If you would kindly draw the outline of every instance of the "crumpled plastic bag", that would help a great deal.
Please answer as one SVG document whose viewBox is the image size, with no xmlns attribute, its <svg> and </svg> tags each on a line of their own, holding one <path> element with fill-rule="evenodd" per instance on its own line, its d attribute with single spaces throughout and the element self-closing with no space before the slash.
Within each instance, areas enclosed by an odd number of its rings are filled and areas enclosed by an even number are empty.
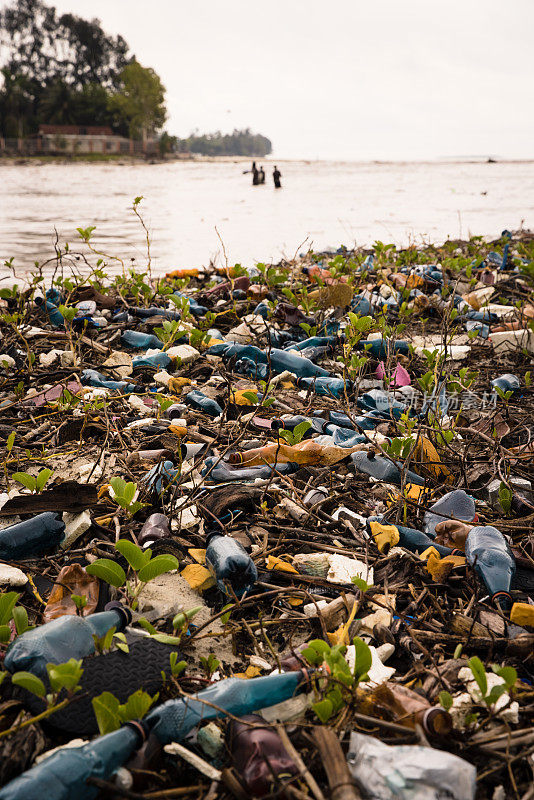
<svg viewBox="0 0 534 800">
<path fill-rule="evenodd" d="M 347 758 L 350 771 L 360 788 L 370 800 L 469 800 L 474 800 L 476 788 L 476 768 L 464 760 L 447 752 L 417 745 L 403 745 L 389 746 L 370 736 L 352 732 Z"/>
</svg>

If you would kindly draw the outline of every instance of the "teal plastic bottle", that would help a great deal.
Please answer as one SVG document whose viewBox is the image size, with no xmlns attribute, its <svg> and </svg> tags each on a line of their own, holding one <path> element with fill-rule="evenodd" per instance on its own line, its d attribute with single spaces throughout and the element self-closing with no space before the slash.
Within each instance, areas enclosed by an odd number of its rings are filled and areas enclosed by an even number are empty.
<svg viewBox="0 0 534 800">
<path fill-rule="evenodd" d="M 238 678 L 229 678 L 213 684 L 200 692 L 192 698 L 171 699 L 148 714 L 145 720 L 162 745 L 181 740 L 202 721 L 222 717 L 226 711 L 237 717 L 286 700 L 302 690 L 307 684 L 307 674 L 301 670 L 245 680 Z"/>
<path fill-rule="evenodd" d="M 409 348 L 407 342 L 403 340 L 382 339 L 364 340 L 359 341 L 357 347 L 360 351 L 366 349 L 369 355 L 377 359 L 383 360 L 387 358 L 389 354 L 400 353 L 405 355 L 409 355 Z"/>
<path fill-rule="evenodd" d="M 168 354 L 164 352 L 160 352 L 149 356 L 139 356 L 132 359 L 132 366 L 134 371 L 144 368 L 150 369 L 155 371 L 164 370 L 172 364 L 172 360 Z"/>
<path fill-rule="evenodd" d="M 138 331 L 132 330 L 125 330 L 121 335 L 121 341 L 126 345 L 132 348 L 148 350 L 149 349 L 162 349 L 164 345 L 156 336 Z"/>
<path fill-rule="evenodd" d="M 349 381 L 344 381 L 343 379 L 331 376 L 325 377 L 299 377 L 297 383 L 300 388 L 307 389 L 311 389 L 316 395 L 329 396 L 337 398 L 343 398 L 346 386 L 348 393 L 351 389 L 353 384 Z"/>
<path fill-rule="evenodd" d="M 384 457 L 380 456 L 376 456 L 374 452 L 357 451 L 351 455 L 351 459 L 355 467 L 358 471 L 373 477 L 382 482 L 397 485 L 401 485 L 401 471 L 398 465 Z M 418 485 L 424 485 L 424 479 L 409 470 L 405 470 L 404 474 L 406 482 Z"/>
<path fill-rule="evenodd" d="M 20 635 L 8 647 L 4 662 L 5 668 L 10 672 L 27 671 L 42 678 L 47 678 L 46 663 L 61 664 L 72 658 L 82 658 L 95 652 L 94 634 L 101 638 L 113 626 L 120 632 L 131 620 L 131 611 L 117 603 L 109 603 L 108 610 L 85 617 L 65 615 Z"/>
<path fill-rule="evenodd" d="M 395 524 L 400 536 L 398 545 L 417 554 L 423 552 L 430 547 L 434 547 L 441 557 L 454 553 L 451 548 L 435 543 L 431 538 L 424 533 L 418 530 L 392 523 L 387 522 L 382 515 L 367 518 L 366 525 L 367 531 L 371 534 L 370 522 L 375 521 L 385 524 Z"/>
<path fill-rule="evenodd" d="M 185 400 L 186 403 L 194 408 L 203 412 L 214 418 L 220 416 L 223 412 L 223 410 L 219 404 L 213 399 L 208 397 L 199 390 L 193 390 L 186 395 Z"/>
<path fill-rule="evenodd" d="M 125 381 L 118 381 L 107 379 L 106 376 L 93 369 L 86 369 L 82 371 L 81 378 L 82 385 L 100 388 L 105 388 L 123 393 L 128 393 L 132 392 L 136 389 L 135 385 Z"/>
<path fill-rule="evenodd" d="M 126 763 L 142 744 L 145 738 L 144 729 L 140 723 L 132 722 L 118 730 L 100 737 L 80 747 L 60 750 L 26 772 L 16 778 L 0 790 L 0 800 L 66 800 L 94 800 L 101 791 L 98 787 L 87 783 L 88 778 L 93 777 L 108 780 L 118 768 Z"/>
<path fill-rule="evenodd" d="M 206 565 L 217 581 L 218 588 L 223 592 L 227 593 L 226 580 L 231 586 L 233 591 L 237 597 L 241 597 L 244 593 L 252 589 L 258 577 L 257 568 L 242 544 L 230 536 L 222 535 L 218 532 L 211 532 L 207 534 Z"/>
<path fill-rule="evenodd" d="M 516 569 L 515 559 L 502 533 L 497 529 L 491 526 L 477 526 L 470 530 L 466 540 L 465 553 L 467 561 L 475 570 L 482 579 L 491 595 L 492 602 L 506 611 L 511 610 L 512 602 L 510 594 L 510 588 Z"/>
<path fill-rule="evenodd" d="M 24 521 L 7 527 L 0 531 L 0 558 L 7 561 L 21 559 L 57 547 L 63 539 L 65 534 L 65 526 L 60 513 L 46 512 Z"/>
<path fill-rule="evenodd" d="M 476 508 L 474 499 L 463 490 L 458 489 L 447 493 L 434 503 L 424 515 L 424 529 L 426 534 L 433 539 L 436 535 L 436 527 L 439 523 L 449 519 L 455 519 L 465 521 L 470 523 L 474 521 L 476 516 Z"/>
</svg>

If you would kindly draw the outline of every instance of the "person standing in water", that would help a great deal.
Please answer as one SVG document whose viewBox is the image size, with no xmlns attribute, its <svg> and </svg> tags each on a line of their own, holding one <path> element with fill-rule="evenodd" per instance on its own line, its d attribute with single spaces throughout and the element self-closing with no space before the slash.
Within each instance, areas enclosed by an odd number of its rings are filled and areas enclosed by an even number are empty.
<svg viewBox="0 0 534 800">
<path fill-rule="evenodd" d="M 258 185 L 259 183 L 259 174 L 258 170 L 256 166 L 256 161 L 252 162 L 252 184 L 254 185 Z"/>
<path fill-rule="evenodd" d="M 273 172 L 273 177 L 275 188 L 281 188 L 281 180 L 280 182 L 281 175 L 280 171 L 279 171 L 277 166 L 275 165 Z"/>
<path fill-rule="evenodd" d="M 265 184 L 265 172 L 262 166 L 260 166 L 259 175 L 259 183 L 261 184 Z"/>
</svg>

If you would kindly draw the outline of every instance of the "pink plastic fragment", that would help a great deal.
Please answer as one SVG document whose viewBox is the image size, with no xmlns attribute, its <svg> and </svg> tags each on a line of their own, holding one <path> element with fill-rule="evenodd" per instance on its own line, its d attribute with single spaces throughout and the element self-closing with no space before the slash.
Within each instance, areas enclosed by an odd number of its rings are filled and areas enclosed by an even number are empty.
<svg viewBox="0 0 534 800">
<path fill-rule="evenodd" d="M 390 388 L 396 388 L 411 385 L 411 379 L 409 374 L 405 368 L 398 364 L 393 372 L 390 384 Z M 382 360 L 378 365 L 375 372 L 376 376 L 379 380 L 383 380 L 386 375 L 384 362 Z"/>
</svg>

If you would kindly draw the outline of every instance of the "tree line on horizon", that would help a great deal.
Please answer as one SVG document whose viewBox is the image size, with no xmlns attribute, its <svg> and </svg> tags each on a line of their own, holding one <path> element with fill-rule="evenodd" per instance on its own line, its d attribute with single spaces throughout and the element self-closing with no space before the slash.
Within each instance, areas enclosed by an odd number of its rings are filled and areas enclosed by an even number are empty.
<svg viewBox="0 0 534 800">
<path fill-rule="evenodd" d="M 7 138 L 23 138 L 36 134 L 42 124 L 110 127 L 115 134 L 137 139 L 160 136 L 161 151 L 185 151 L 210 155 L 246 155 L 261 156 L 271 152 L 271 143 L 268 139 L 247 129 L 223 136 L 220 132 L 204 135 L 192 134 L 188 139 L 179 139 L 166 133 L 161 134 L 167 115 L 165 104 L 165 88 L 156 72 L 151 67 L 143 67 L 130 52 L 124 37 L 105 34 L 98 19 L 86 20 L 71 13 L 58 15 L 55 9 L 40 0 L 15 0 L 12 4 L 0 11 L 0 54 L 2 58 L 0 96 L 0 136 Z"/>
</svg>

